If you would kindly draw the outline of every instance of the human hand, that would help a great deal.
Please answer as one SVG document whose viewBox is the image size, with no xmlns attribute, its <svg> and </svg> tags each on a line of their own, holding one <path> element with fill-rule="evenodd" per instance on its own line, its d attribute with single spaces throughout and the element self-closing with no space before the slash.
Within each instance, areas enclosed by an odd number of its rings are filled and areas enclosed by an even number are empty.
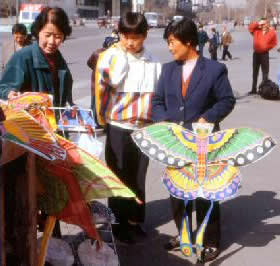
<svg viewBox="0 0 280 266">
<path fill-rule="evenodd" d="M 8 100 L 11 100 L 19 96 L 21 93 L 16 91 L 10 91 L 8 95 Z"/>
<path fill-rule="evenodd" d="M 208 123 L 208 121 L 202 117 L 198 119 L 197 123 Z"/>
</svg>

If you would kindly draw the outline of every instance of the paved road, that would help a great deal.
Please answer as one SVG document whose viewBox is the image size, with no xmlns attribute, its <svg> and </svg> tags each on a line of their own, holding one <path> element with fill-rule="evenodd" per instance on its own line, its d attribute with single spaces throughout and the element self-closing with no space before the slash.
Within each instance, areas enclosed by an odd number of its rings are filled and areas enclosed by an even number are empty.
<svg viewBox="0 0 280 266">
<path fill-rule="evenodd" d="M 278 167 L 280 151 L 278 146 L 268 157 L 242 170 L 244 179 L 238 196 L 221 204 L 222 212 L 222 253 L 216 261 L 205 265 L 216 266 L 220 265 L 227 266 L 278 266 L 280 259 L 280 185 Z M 195 258 L 185 258 L 178 252 L 166 253 L 162 247 L 169 237 L 176 233 L 174 224 L 172 220 L 169 205 L 168 194 L 162 186 L 160 179 L 163 169 L 152 161 L 148 170 L 147 183 L 147 212 L 146 227 L 150 236 L 146 242 L 130 247 L 118 247 L 122 266 L 176 266 L 195 265 Z M 233 32 L 234 43 L 230 48 L 235 60 L 225 62 L 229 71 L 229 77 L 238 100 L 235 108 L 231 115 L 222 123 L 222 128 L 248 126 L 260 128 L 269 133 L 279 142 L 280 131 L 279 120 L 279 102 L 266 101 L 256 97 L 242 97 L 250 90 L 251 82 L 252 41 L 250 35 L 243 31 Z M 74 36 L 65 42 L 61 50 L 68 62 L 74 78 L 74 97 L 75 101 L 85 107 L 89 107 L 90 70 L 86 65 L 86 61 L 92 51 L 101 46 L 106 31 L 93 28 L 80 28 L 74 30 Z M 166 43 L 162 39 L 162 30 L 151 30 L 146 43 L 148 49 L 163 62 L 168 62 L 171 58 L 168 52 Z M 270 75 L 271 79 L 276 80 L 280 55 L 274 50 L 271 54 Z"/>
</svg>

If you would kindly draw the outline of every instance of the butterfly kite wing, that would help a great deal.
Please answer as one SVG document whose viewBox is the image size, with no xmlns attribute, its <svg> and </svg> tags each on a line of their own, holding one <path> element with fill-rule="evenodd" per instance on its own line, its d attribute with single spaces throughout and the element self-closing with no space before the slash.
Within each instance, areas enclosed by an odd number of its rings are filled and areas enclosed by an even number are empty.
<svg viewBox="0 0 280 266">
<path fill-rule="evenodd" d="M 60 159 L 64 159 L 66 155 L 64 150 L 56 144 L 56 139 L 52 133 L 42 126 L 30 115 L 26 111 L 7 108 L 5 108 L 4 111 L 6 119 L 2 124 L 2 138 L 15 143 L 16 144 L 22 146 L 28 150 L 46 159 L 51 160 Z"/>
<path fill-rule="evenodd" d="M 177 168 L 181 168 L 185 165 L 196 161 L 197 157 L 196 135 L 182 127 L 176 124 L 172 123 L 167 123 L 164 122 L 156 124 L 144 128 L 133 133 L 132 137 L 134 141 L 138 146 L 141 150 L 144 153 L 150 158 L 154 160 L 158 161 L 165 165 L 169 167 Z"/>
<path fill-rule="evenodd" d="M 267 154 L 275 147 L 276 143 L 273 138 L 268 135 L 262 131 L 249 128 L 239 128 L 237 129 L 229 129 L 217 132 L 209 136 L 208 157 L 208 162 L 227 161 L 232 165 L 238 167 L 247 165 L 256 161 L 260 159 Z"/>
<path fill-rule="evenodd" d="M 83 164 L 76 166 L 74 170 L 78 178 L 79 176 L 79 183 L 84 196 L 87 202 L 93 201 L 93 199 L 113 197 L 117 197 L 136 198 L 135 193 L 127 187 L 125 185 L 103 162 L 78 147 L 78 151 L 79 155 L 83 162 Z"/>
<path fill-rule="evenodd" d="M 164 185 L 168 191 L 172 196 L 183 200 L 187 199 L 189 200 L 193 200 L 197 198 L 200 189 L 200 185 L 198 183 L 195 179 L 195 168 L 194 164 L 190 164 L 180 169 L 173 168 L 169 167 L 165 170 L 162 181 Z"/>
<path fill-rule="evenodd" d="M 134 198 L 136 197 L 135 193 L 128 188 L 105 164 L 94 156 L 88 153 L 79 147 L 75 144 L 64 138 L 60 136 L 57 136 L 58 142 L 67 152 L 66 166 L 72 171 L 75 177 L 78 181 L 80 188 L 84 196 L 86 201 L 89 202 L 94 199 L 102 198 L 115 197 L 121 197 Z"/>
<path fill-rule="evenodd" d="M 218 201 L 225 200 L 234 196 L 237 192 L 239 188 L 241 180 L 240 173 L 238 168 L 233 166 L 226 163 L 219 163 L 213 164 L 208 165 L 208 174 L 204 181 L 202 185 L 202 197 L 208 200 Z"/>
</svg>

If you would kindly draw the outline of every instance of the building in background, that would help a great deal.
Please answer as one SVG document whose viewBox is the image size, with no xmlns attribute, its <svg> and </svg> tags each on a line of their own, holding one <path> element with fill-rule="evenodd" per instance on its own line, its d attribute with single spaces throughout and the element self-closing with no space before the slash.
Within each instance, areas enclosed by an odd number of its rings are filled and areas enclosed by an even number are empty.
<svg viewBox="0 0 280 266">
<path fill-rule="evenodd" d="M 85 18 L 92 18 L 90 19 L 96 18 L 102 16 L 109 16 L 107 17 L 115 16 L 119 16 L 123 14 L 125 12 L 129 10 L 132 10 L 132 0 L 75 0 L 76 4 L 77 13 L 82 17 Z M 64 0 L 67 1 L 69 0 Z"/>
<path fill-rule="evenodd" d="M 62 8 L 65 10 L 69 17 L 73 17 L 76 12 L 77 8 L 76 9 L 76 4 L 77 0 L 9 0 L 15 8 L 17 3 L 19 5 L 23 3 L 36 4 L 41 4 L 51 6 L 57 6 Z"/>
<path fill-rule="evenodd" d="M 57 6 L 63 8 L 67 13 L 70 18 L 74 17 L 78 15 L 83 18 L 92 19 L 102 16 L 120 16 L 125 12 L 132 9 L 134 0 L 0 0 L 0 15 L 7 17 L 13 9 L 15 13 L 17 4 L 26 3 L 42 4 L 52 6 Z M 144 5 L 145 0 L 137 0 L 139 5 Z"/>
<path fill-rule="evenodd" d="M 179 0 L 177 3 L 177 7 L 176 9 L 177 13 L 184 16 L 191 17 L 193 16 L 192 10 L 192 6 L 193 4 L 191 0 Z"/>
<path fill-rule="evenodd" d="M 132 10 L 133 2 L 133 0 L 111 0 L 112 2 L 112 16 L 122 16 L 125 12 L 130 11 Z"/>
<path fill-rule="evenodd" d="M 96 17 L 101 16 L 105 15 L 106 11 L 105 6 L 105 1 L 95 0 L 76 0 L 76 5 L 77 15 L 78 13 L 80 17 L 85 18 L 98 18 Z"/>
</svg>

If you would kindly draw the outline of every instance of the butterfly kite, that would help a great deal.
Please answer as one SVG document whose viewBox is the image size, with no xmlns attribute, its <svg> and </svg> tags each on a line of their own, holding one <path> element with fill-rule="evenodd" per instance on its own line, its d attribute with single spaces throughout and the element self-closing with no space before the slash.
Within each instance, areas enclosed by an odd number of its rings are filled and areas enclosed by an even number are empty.
<svg viewBox="0 0 280 266">
<path fill-rule="evenodd" d="M 236 194 L 240 184 L 240 176 L 239 167 L 245 166 L 258 160 L 271 151 L 276 144 L 274 140 L 266 134 L 258 130 L 247 128 L 228 129 L 212 133 L 213 124 L 193 124 L 194 132 L 188 130 L 176 124 L 163 122 L 146 127 L 133 133 L 132 138 L 142 151 L 150 158 L 159 162 L 167 166 L 163 176 L 163 183 L 170 194 L 174 197 L 184 200 L 186 206 L 189 200 L 194 200 L 197 198 L 202 198 L 211 201 L 211 205 L 196 235 L 196 253 L 200 260 L 203 247 L 203 237 L 213 206 L 213 202 L 228 199 Z M 187 256 L 192 256 L 192 244 L 187 213 L 185 213 L 182 222 L 180 237 L 180 248 L 183 254 Z"/>
<path fill-rule="evenodd" d="M 8 102 L 1 102 L 0 105 L 5 115 L 6 120 L 0 123 L 1 137 L 5 140 L 12 142 L 23 147 L 30 151 L 40 156 L 36 158 L 36 169 L 38 188 L 38 205 L 40 209 L 45 211 L 49 216 L 45 228 L 38 265 L 44 265 L 45 258 L 48 241 L 51 235 L 56 219 L 62 220 L 68 223 L 76 224 L 83 228 L 90 237 L 100 241 L 100 237 L 95 227 L 91 213 L 87 204 L 94 199 L 112 197 L 121 197 L 136 198 L 135 193 L 125 186 L 113 172 L 101 161 L 77 146 L 77 145 L 55 133 L 57 127 L 53 110 L 50 96 L 46 94 L 30 92 L 22 95 Z"/>
</svg>

